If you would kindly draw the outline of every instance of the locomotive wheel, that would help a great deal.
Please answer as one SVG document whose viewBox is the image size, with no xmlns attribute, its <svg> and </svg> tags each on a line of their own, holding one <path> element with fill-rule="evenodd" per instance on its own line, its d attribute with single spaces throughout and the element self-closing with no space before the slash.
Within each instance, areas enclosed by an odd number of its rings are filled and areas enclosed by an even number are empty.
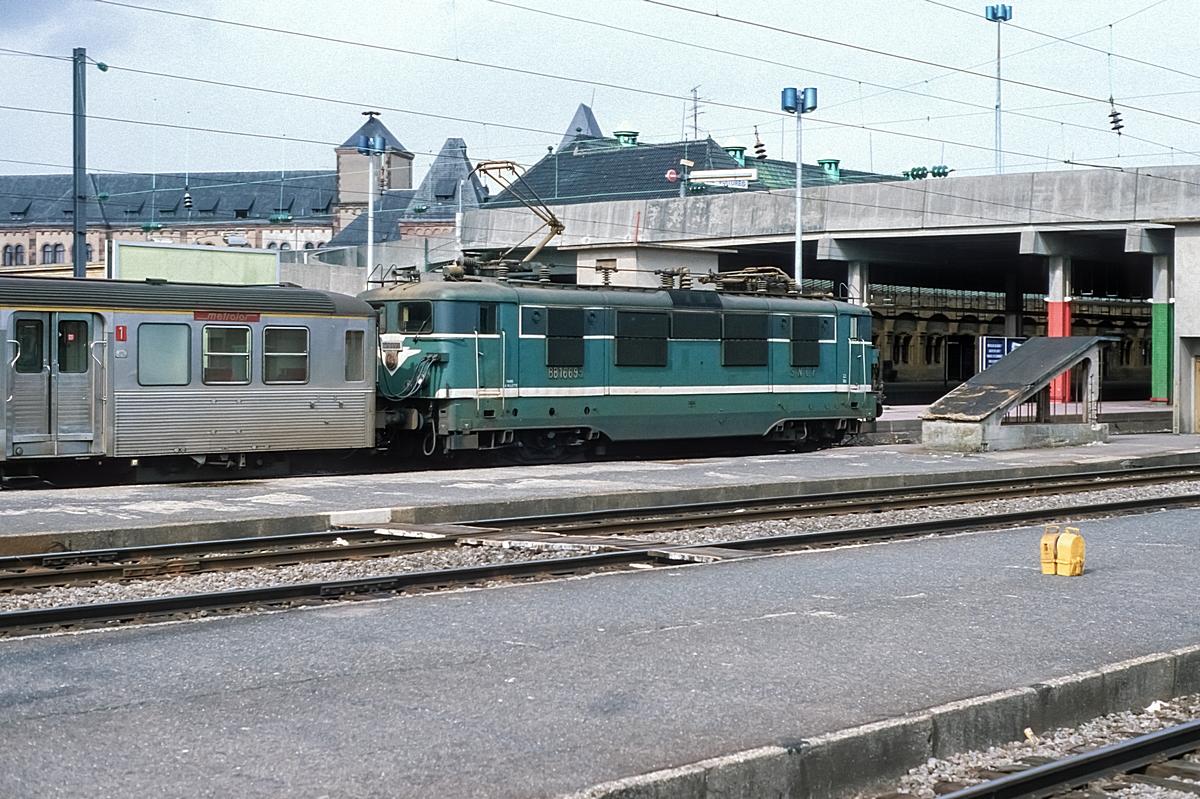
<svg viewBox="0 0 1200 799">
<path fill-rule="evenodd" d="M 517 433 L 515 445 L 510 451 L 517 462 L 526 464 L 564 463 L 568 458 L 571 450 L 564 435 L 551 431 L 529 431 Z"/>
</svg>

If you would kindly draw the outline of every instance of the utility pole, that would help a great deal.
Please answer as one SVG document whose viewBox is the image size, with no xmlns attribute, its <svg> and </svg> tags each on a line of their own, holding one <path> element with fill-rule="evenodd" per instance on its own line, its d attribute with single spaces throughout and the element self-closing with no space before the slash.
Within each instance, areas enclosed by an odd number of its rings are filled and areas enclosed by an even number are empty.
<svg viewBox="0 0 1200 799">
<path fill-rule="evenodd" d="M 73 52 L 73 256 L 73 277 L 86 278 L 87 251 L 86 230 L 87 195 L 86 154 L 86 108 L 85 87 L 86 48 L 75 48 Z"/>
<path fill-rule="evenodd" d="M 376 158 L 382 155 L 386 149 L 387 143 L 385 137 L 378 135 L 371 137 L 360 135 L 357 148 L 358 152 L 368 157 L 368 185 L 367 189 L 368 209 L 367 241 L 368 279 L 374 268 L 374 211 L 376 188 L 376 180 L 375 176 Z M 379 115 L 377 111 L 362 112 L 369 119 Z"/>
<path fill-rule="evenodd" d="M 1003 168 L 1001 141 L 1001 32 L 1002 22 L 1012 19 L 1012 7 L 1008 5 L 993 5 L 985 7 L 985 16 L 988 21 L 993 21 L 997 23 L 996 89 L 995 120 L 995 166 L 997 174 L 1002 174 Z"/>
<path fill-rule="evenodd" d="M 794 278 L 798 288 L 802 292 L 802 278 L 803 274 L 802 259 L 802 130 L 801 120 L 803 115 L 817 109 L 817 89 L 810 87 L 802 90 L 791 88 L 785 88 L 782 93 L 782 111 L 795 114 L 796 122 L 796 167 L 795 234 Z"/>
</svg>

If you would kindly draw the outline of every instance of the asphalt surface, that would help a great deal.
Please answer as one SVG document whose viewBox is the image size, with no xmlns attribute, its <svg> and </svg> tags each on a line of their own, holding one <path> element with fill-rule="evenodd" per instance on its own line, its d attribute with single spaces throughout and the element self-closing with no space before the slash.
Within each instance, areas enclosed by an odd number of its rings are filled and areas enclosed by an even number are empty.
<svg viewBox="0 0 1200 799">
<path fill-rule="evenodd" d="M 1041 529 L 969 534 L 752 559 L 116 630 L 0 641 L 0 797 L 27 797 L 549 797 L 601 782 L 768 744 L 788 745 L 814 735 L 1200 642 L 1200 553 L 1194 542 L 1200 511 L 1182 510 L 1082 523 L 1088 571 L 1081 579 L 1042 576 L 1037 559 Z"/>
<path fill-rule="evenodd" d="M 278 517 L 377 508 L 672 491 L 687 488 L 775 485 L 797 494 L 820 481 L 843 481 L 841 488 L 866 488 L 878 476 L 911 475 L 923 479 L 936 474 L 947 480 L 963 480 L 990 469 L 1027 469 L 1042 466 L 1076 465 L 1081 469 L 1180 452 L 1200 462 L 1200 436 L 1133 435 L 1117 437 L 1108 444 L 1069 448 L 965 455 L 930 453 L 918 445 L 841 448 L 814 453 L 665 461 L 634 461 L 341 476 L 302 477 L 214 483 L 177 484 L 0 492 L 0 536 L 138 528 L 159 525 Z"/>
</svg>

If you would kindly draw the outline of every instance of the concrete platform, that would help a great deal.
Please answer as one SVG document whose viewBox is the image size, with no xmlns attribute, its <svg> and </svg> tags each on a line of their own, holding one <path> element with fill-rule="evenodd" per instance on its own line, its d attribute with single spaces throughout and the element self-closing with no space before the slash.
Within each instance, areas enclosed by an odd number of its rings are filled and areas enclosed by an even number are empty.
<svg viewBox="0 0 1200 799">
<path fill-rule="evenodd" d="M 1109 425 L 1110 435 L 1127 435 L 1172 432 L 1174 413 L 1172 406 L 1146 401 L 1115 401 L 1101 403 L 1099 411 L 1099 422 Z M 920 415 L 927 409 L 928 405 L 896 405 L 885 407 L 884 411 L 876 421 L 864 426 L 863 431 L 853 440 L 855 445 L 868 446 L 921 443 L 921 424 Z"/>
<path fill-rule="evenodd" d="M 49 796 L 128 797 L 441 797 L 445 799 L 573 796 L 613 799 L 826 798 L 955 750 L 1018 737 L 1027 725 L 1034 730 L 1200 688 L 1200 554 L 1195 535 L 1200 510 L 1181 510 L 1083 523 L 1088 571 L 1081 578 L 1043 576 L 1038 566 L 1039 528 L 897 542 L 531 584 L 69 635 L 0 641 L 0 795 L 14 799 Z"/>
<path fill-rule="evenodd" d="M 1014 478 L 1089 470 L 1121 471 L 1140 466 L 1200 464 L 1200 436 L 1133 435 L 1118 437 L 1108 444 L 1062 449 L 964 455 L 928 453 L 918 445 L 840 448 L 816 453 L 668 461 L 625 462 L 413 472 L 395 474 L 291 478 L 220 483 L 161 485 L 49 491 L 7 491 L 0 495 L 0 555 L 310 531 L 336 523 L 369 525 L 382 522 L 439 523 L 535 514 L 765 497 L 929 484 L 988 478 Z"/>
</svg>

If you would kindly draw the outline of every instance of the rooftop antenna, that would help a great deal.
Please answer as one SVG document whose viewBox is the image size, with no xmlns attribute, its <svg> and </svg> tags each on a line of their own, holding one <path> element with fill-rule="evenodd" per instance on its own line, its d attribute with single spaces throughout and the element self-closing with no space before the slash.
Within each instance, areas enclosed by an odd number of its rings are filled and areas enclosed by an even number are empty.
<svg viewBox="0 0 1200 799">
<path fill-rule="evenodd" d="M 698 116 L 702 113 L 699 109 L 700 98 L 698 96 L 699 85 L 691 89 L 692 99 L 693 139 L 699 140 L 698 127 Z"/>
</svg>

